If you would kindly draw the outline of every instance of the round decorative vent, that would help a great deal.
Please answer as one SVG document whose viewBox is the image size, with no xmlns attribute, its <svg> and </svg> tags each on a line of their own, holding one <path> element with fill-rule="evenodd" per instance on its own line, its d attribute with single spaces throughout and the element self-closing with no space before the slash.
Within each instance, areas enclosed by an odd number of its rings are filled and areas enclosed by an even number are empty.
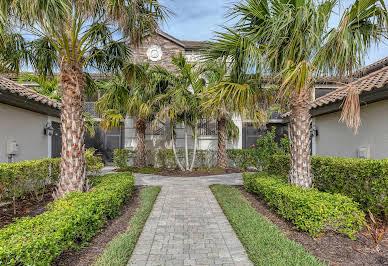
<svg viewBox="0 0 388 266">
<path fill-rule="evenodd" d="M 156 45 L 151 45 L 147 50 L 147 56 L 149 60 L 153 61 L 157 61 L 161 60 L 162 54 L 163 54 L 161 49 L 162 48 Z"/>
</svg>

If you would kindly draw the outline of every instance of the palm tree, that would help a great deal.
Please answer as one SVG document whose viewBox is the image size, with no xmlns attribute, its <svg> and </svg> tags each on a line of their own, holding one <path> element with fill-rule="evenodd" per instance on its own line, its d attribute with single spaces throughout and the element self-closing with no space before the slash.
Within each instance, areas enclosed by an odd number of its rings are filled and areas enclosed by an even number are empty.
<svg viewBox="0 0 388 266">
<path fill-rule="evenodd" d="M 169 72 L 161 67 L 157 67 L 160 75 L 164 77 L 164 79 L 169 86 L 165 94 L 160 96 L 157 100 L 160 106 L 160 110 L 157 115 L 157 121 L 161 121 L 166 120 L 170 121 L 171 143 L 177 165 L 183 171 L 192 171 L 194 167 L 197 148 L 198 130 L 198 123 L 203 114 L 203 110 L 201 107 L 201 99 L 200 94 L 205 87 L 205 82 L 201 76 L 202 71 L 197 63 L 189 63 L 181 52 L 180 55 L 176 57 L 172 57 L 172 63 L 177 68 L 176 72 Z M 182 123 L 184 127 L 184 143 L 185 163 L 183 166 L 178 157 L 175 144 L 175 127 L 178 123 Z M 191 163 L 189 162 L 188 141 L 188 130 L 191 126 L 194 138 L 194 148 Z"/>
<path fill-rule="evenodd" d="M 26 41 L 21 34 L 13 31 L 11 26 L 8 22 L 4 21 L 0 13 L 0 73 L 14 73 L 18 74 L 22 66 L 26 63 L 28 59 L 27 52 Z"/>
<path fill-rule="evenodd" d="M 40 86 L 36 88 L 32 86 L 32 89 L 46 96 L 51 99 L 54 99 L 60 102 L 61 101 L 61 97 L 59 85 L 59 78 L 56 76 L 52 78 L 48 78 L 43 76 L 39 76 L 29 73 L 25 73 L 19 77 L 18 81 L 21 82 L 25 82 L 27 81 L 36 83 Z"/>
<path fill-rule="evenodd" d="M 129 64 L 124 69 L 124 74 L 118 74 L 112 79 L 102 84 L 103 94 L 96 104 L 97 110 L 103 114 L 102 124 L 105 129 L 109 129 L 119 127 L 122 120 L 130 116 L 136 117 L 136 122 L 135 124 L 137 140 L 137 149 L 135 162 L 135 166 L 139 168 L 144 168 L 146 164 L 145 133 L 147 128 L 147 122 L 154 119 L 154 116 L 157 111 L 157 106 L 155 102 L 156 97 L 164 92 L 165 88 L 158 79 L 157 74 L 148 64 Z"/>
<path fill-rule="evenodd" d="M 19 26 L 21 31 L 26 31 L 36 36 L 41 42 L 46 44 L 46 54 L 51 56 L 47 59 L 42 52 L 42 58 L 35 58 L 31 60 L 38 73 L 50 73 L 48 69 L 56 65 L 60 70 L 60 80 L 62 99 L 61 121 L 62 139 L 61 174 L 54 197 L 59 198 L 72 191 L 84 191 L 88 189 L 85 173 L 84 142 L 83 112 L 84 108 L 84 90 L 86 85 L 85 70 L 91 67 L 104 70 L 115 71 L 116 64 L 106 65 L 104 59 L 114 48 L 123 47 L 124 41 L 129 41 L 134 44 L 138 44 L 146 33 L 153 32 L 157 27 L 158 22 L 164 19 L 169 12 L 155 0 L 135 0 L 131 1 L 95 0 L 74 1 L 70 0 L 47 1 L 35 0 L 4 0 L 0 6 L 1 10 L 0 14 L 9 16 L 8 20 L 15 21 L 15 26 Z M 38 62 L 42 60 L 49 62 L 43 64 Z M 8 21 L 3 17 L 0 21 Z"/>
<path fill-rule="evenodd" d="M 246 119 L 250 119 L 254 121 L 257 126 L 262 126 L 267 120 L 265 108 L 271 100 L 272 96 L 269 89 L 263 88 L 254 75 L 243 75 L 235 72 L 236 68 L 232 67 L 223 60 L 209 61 L 204 68 L 204 72 L 209 82 L 208 89 L 203 92 L 204 99 L 202 106 L 207 110 L 209 115 L 217 119 L 218 144 L 217 157 L 217 165 L 221 168 L 227 168 L 227 153 L 226 149 L 227 131 L 227 123 L 233 123 L 232 119 L 233 115 L 239 115 Z"/>
<path fill-rule="evenodd" d="M 369 0 L 356 0 L 349 8 L 345 9 L 337 27 L 331 29 L 328 22 L 338 2 L 337 0 L 325 0 L 318 2 L 310 0 L 297 1 L 293 0 L 247 0 L 233 5 L 229 12 L 230 16 L 237 19 L 236 25 L 226 34 L 219 34 L 220 43 L 227 43 L 228 48 L 232 47 L 232 51 L 238 48 L 250 55 L 246 60 L 250 61 L 250 65 L 255 67 L 258 72 L 275 75 L 274 82 L 279 85 L 278 99 L 290 109 L 291 164 L 289 178 L 289 182 L 305 188 L 312 186 L 312 180 L 310 172 L 310 126 L 311 118 L 309 109 L 315 80 L 323 75 L 336 74 L 340 76 L 351 75 L 352 71 L 361 65 L 366 51 L 372 44 L 387 38 L 387 11 L 383 1 Z M 243 43 L 235 41 L 236 36 L 246 39 Z"/>
</svg>

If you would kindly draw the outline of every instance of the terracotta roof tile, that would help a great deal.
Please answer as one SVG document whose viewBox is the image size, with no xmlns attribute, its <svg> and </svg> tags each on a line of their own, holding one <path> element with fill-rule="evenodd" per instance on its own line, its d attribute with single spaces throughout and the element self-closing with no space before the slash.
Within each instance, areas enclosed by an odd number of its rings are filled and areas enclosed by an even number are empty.
<svg viewBox="0 0 388 266">
<path fill-rule="evenodd" d="M 56 109 L 60 109 L 61 107 L 61 103 L 60 103 L 55 100 L 49 98 L 35 91 L 17 83 L 11 80 L 4 77 L 0 77 L 0 91 L 5 91 L 28 99 L 39 103 L 47 105 Z"/>
<path fill-rule="evenodd" d="M 343 100 L 347 95 L 349 88 L 352 87 L 356 89 L 360 93 L 367 91 L 371 91 L 375 89 L 381 88 L 388 84 L 388 65 L 382 68 L 365 76 L 354 81 L 336 90 L 314 100 L 310 105 L 311 108 L 315 108 L 338 101 Z M 284 114 L 283 113 L 282 117 L 286 117 L 290 115 L 290 112 L 288 112 Z"/>
<path fill-rule="evenodd" d="M 184 43 L 186 49 L 191 48 L 200 48 L 204 46 L 205 46 L 206 42 L 198 41 L 192 41 L 182 40 L 182 43 Z"/>
</svg>

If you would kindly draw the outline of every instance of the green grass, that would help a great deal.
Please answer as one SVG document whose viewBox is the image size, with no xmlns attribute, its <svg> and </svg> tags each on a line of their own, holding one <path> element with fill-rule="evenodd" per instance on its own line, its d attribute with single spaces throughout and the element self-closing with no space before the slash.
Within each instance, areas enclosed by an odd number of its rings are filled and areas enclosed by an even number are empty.
<svg viewBox="0 0 388 266">
<path fill-rule="evenodd" d="M 126 166 L 128 167 L 122 167 L 115 170 L 118 172 L 131 172 L 135 173 L 150 174 L 154 174 L 160 172 L 161 170 L 160 168 L 148 167 L 142 168 L 138 168 L 130 166 Z"/>
<path fill-rule="evenodd" d="M 134 249 L 138 239 L 142 231 L 146 221 L 152 209 L 154 203 L 160 191 L 161 187 L 147 187 L 142 189 L 140 193 L 141 199 L 141 205 L 140 209 L 136 211 L 134 215 L 130 221 L 128 225 L 128 231 L 118 236 L 112 240 L 104 251 L 100 256 L 94 265 L 126 265 Z"/>
<path fill-rule="evenodd" d="M 221 185 L 212 185 L 210 187 L 220 205 L 229 221 L 246 250 L 251 261 L 256 265 L 324 265 L 299 244 L 283 236 L 281 230 L 268 221 L 256 211 L 238 189 L 231 186 Z"/>
</svg>

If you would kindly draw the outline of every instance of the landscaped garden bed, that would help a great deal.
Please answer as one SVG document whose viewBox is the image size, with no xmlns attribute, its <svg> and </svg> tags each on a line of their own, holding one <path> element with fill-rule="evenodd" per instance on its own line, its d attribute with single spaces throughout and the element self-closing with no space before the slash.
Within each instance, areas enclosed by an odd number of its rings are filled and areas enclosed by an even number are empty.
<svg viewBox="0 0 388 266">
<path fill-rule="evenodd" d="M 128 222 L 133 216 L 136 211 L 140 206 L 141 202 L 140 193 L 142 193 L 142 187 L 136 187 L 125 203 L 120 207 L 120 215 L 114 219 L 110 220 L 98 235 L 94 236 L 87 245 L 81 249 L 70 249 L 54 259 L 51 263 L 51 265 L 91 265 L 95 262 L 98 257 L 104 250 L 110 241 L 115 238 L 119 234 L 124 233 L 128 228 Z"/>
<path fill-rule="evenodd" d="M 22 197 L 16 200 L 14 205 L 12 201 L 10 200 L 3 202 L 0 208 L 0 229 L 8 224 L 12 223 L 15 218 L 19 218 L 27 216 L 32 217 L 41 214 L 46 211 L 46 206 L 49 202 L 53 201 L 52 193 L 54 186 L 49 186 L 46 192 L 41 195 L 39 199 L 37 199 L 31 195 L 29 196 Z"/>
<path fill-rule="evenodd" d="M 70 248 L 78 249 L 86 245 L 94 235 L 98 233 L 102 227 L 106 225 L 108 220 L 115 218 L 120 214 L 120 207 L 128 198 L 131 194 L 134 188 L 134 179 L 132 175 L 123 173 L 125 174 L 112 174 L 99 177 L 93 178 L 91 191 L 85 193 L 75 192 L 70 193 L 63 198 L 51 203 L 47 207 L 47 211 L 35 217 L 25 217 L 5 227 L 0 230 L 0 264 L 10 265 L 21 264 L 40 264 L 44 265 L 48 264 L 56 257 Z"/>
<path fill-rule="evenodd" d="M 378 247 L 380 248 L 375 249 L 375 243 L 368 235 L 366 231 L 362 230 L 355 234 L 355 240 L 351 240 L 348 236 L 334 232 L 329 230 L 319 237 L 312 237 L 308 233 L 296 229 L 292 223 L 285 220 L 282 216 L 278 214 L 256 195 L 248 192 L 241 186 L 233 186 L 213 185 L 211 188 L 224 212 L 246 250 L 250 258 L 255 265 L 271 264 L 286 265 L 308 265 L 317 264 L 310 254 L 327 264 L 342 265 L 385 265 L 388 260 L 388 238 L 386 234 Z"/>
<path fill-rule="evenodd" d="M 212 185 L 211 189 L 222 209 L 236 233 L 248 254 L 249 259 L 256 265 L 322 265 L 322 263 L 308 252 L 305 248 L 283 235 L 282 231 L 268 221 L 253 209 L 248 202 L 237 189 L 231 186 L 221 185 Z"/>
<path fill-rule="evenodd" d="M 1 228 L 13 222 L 14 218 L 28 217 L 32 217 L 45 213 L 47 204 L 53 201 L 53 193 L 55 185 L 59 178 L 60 166 L 60 158 L 54 158 L 52 159 L 44 159 L 30 160 L 12 163 L 0 164 L 0 228 Z M 103 165 L 101 158 L 94 156 L 94 149 L 87 149 L 85 153 L 87 173 L 90 177 L 99 175 Z"/>
<path fill-rule="evenodd" d="M 230 168 L 224 169 L 216 167 L 208 168 L 204 168 L 204 167 L 193 169 L 193 171 L 182 171 L 178 169 L 174 168 L 170 169 L 157 168 L 151 167 L 139 168 L 127 166 L 128 167 L 117 168 L 116 171 L 119 172 L 127 172 L 147 174 L 153 174 L 162 176 L 189 177 L 196 177 L 203 176 L 220 175 L 234 173 L 241 173 L 243 170 L 236 168 Z"/>
<path fill-rule="evenodd" d="M 282 216 L 278 214 L 265 203 L 265 201 L 257 197 L 257 195 L 248 192 L 241 186 L 235 187 L 240 190 L 242 195 L 248 200 L 253 208 L 263 217 L 275 225 L 283 231 L 283 235 L 292 240 L 300 244 L 312 254 L 321 260 L 327 263 L 337 265 L 386 265 L 388 258 L 388 235 L 385 235 L 378 249 L 374 249 L 376 244 L 368 235 L 366 231 L 363 229 L 355 235 L 355 240 L 352 240 L 345 235 L 336 233 L 332 231 L 327 232 L 323 235 L 317 238 L 311 237 L 308 233 L 296 230 L 294 225 L 290 222 L 286 221 Z"/>
<path fill-rule="evenodd" d="M 118 235 L 108 244 L 106 249 L 102 253 L 94 264 L 95 265 L 126 265 L 128 262 L 131 256 L 142 231 L 145 224 L 148 218 L 153 207 L 155 201 L 161 189 L 160 187 L 147 187 L 142 189 L 140 193 L 141 200 L 141 204 L 140 208 L 136 211 L 127 225 L 127 230 L 123 233 Z"/>
</svg>

